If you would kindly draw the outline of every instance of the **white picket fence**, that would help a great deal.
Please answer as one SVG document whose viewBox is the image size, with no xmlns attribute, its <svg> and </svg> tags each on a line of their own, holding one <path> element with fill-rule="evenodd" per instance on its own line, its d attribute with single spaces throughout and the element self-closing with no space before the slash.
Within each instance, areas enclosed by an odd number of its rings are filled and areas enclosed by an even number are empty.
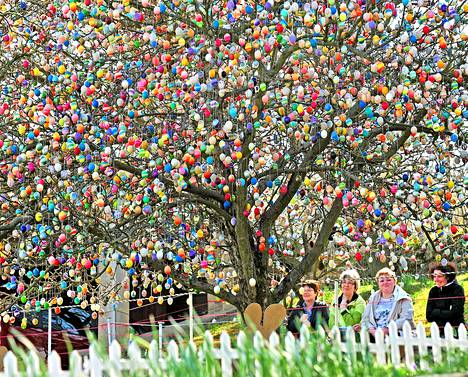
<svg viewBox="0 0 468 377">
<path fill-rule="evenodd" d="M 453 328 L 448 324 L 444 328 L 445 336 L 441 338 L 438 327 L 433 323 L 430 336 L 426 336 L 425 330 L 421 322 L 417 327 L 416 331 L 412 331 L 408 323 L 405 323 L 402 334 L 399 334 L 396 325 L 392 322 L 389 328 L 389 335 L 385 337 L 381 329 L 377 330 L 374 343 L 370 343 L 368 333 L 361 333 L 360 341 L 356 342 L 352 328 L 347 330 L 345 342 L 341 337 L 340 331 L 335 327 L 330 334 L 330 340 L 345 353 L 354 358 L 361 352 L 370 352 L 376 355 L 377 363 L 382 364 L 405 365 L 410 368 L 428 369 L 428 357 L 437 363 L 443 361 L 444 350 L 457 350 L 468 351 L 467 329 L 462 324 L 458 329 L 458 338 L 454 338 Z M 196 352 L 196 346 L 192 343 L 181 347 L 172 339 L 164 352 L 158 349 L 158 342 L 153 339 L 146 354 L 143 358 L 141 349 L 133 342 L 128 346 L 128 358 L 122 358 L 122 351 L 118 342 L 114 340 L 109 348 L 108 356 L 103 360 L 93 344 L 91 345 L 88 356 L 82 356 L 76 351 L 72 352 L 70 362 L 70 371 L 62 371 L 60 357 L 54 350 L 48 361 L 48 372 L 50 377 L 100 377 L 104 375 L 121 376 L 124 371 L 149 371 L 155 367 L 165 369 L 169 359 L 180 360 L 178 352 L 183 352 L 184 347 L 192 347 Z M 233 375 L 234 364 L 239 355 L 239 350 L 243 350 L 248 336 L 242 332 L 238 334 L 236 347 L 232 347 L 229 335 L 224 331 L 220 338 L 220 348 L 213 348 L 213 354 L 216 359 L 220 360 L 223 377 L 229 377 Z M 290 332 L 286 336 L 283 350 L 291 355 L 309 346 L 310 332 L 304 327 L 297 339 Z M 17 357 L 11 352 L 7 352 L 4 361 L 4 371 L 0 376 L 15 377 L 19 375 Z M 265 347 L 272 350 L 280 347 L 280 337 L 274 332 L 267 343 L 258 332 L 254 337 L 253 342 L 255 348 Z M 39 357 L 33 353 L 29 356 L 33 361 L 28 365 L 27 376 L 37 375 L 40 363 Z M 208 330 L 205 334 L 204 344 L 213 344 L 213 339 L 211 334 Z M 203 358 L 202 346 L 198 355 Z"/>
</svg>

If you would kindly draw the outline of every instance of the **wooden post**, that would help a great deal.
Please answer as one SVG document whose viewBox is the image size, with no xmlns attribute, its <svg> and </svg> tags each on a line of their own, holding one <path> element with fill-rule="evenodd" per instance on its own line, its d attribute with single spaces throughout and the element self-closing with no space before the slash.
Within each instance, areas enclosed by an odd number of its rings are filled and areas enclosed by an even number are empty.
<svg viewBox="0 0 468 377">
<path fill-rule="evenodd" d="M 51 307 L 49 307 L 48 312 L 48 352 L 47 354 L 49 359 L 51 357 L 52 349 L 52 311 Z"/>
<path fill-rule="evenodd" d="M 158 324 L 159 326 L 158 331 L 159 347 L 159 351 L 160 355 L 162 355 L 163 347 L 163 322 L 159 322 Z"/>
<path fill-rule="evenodd" d="M 335 304 L 334 319 L 334 326 L 338 327 L 338 309 L 339 311 L 338 302 L 338 291 L 339 293 L 338 286 L 338 281 L 335 281 L 334 284 L 334 293 L 335 301 L 334 306 Z"/>
<path fill-rule="evenodd" d="M 108 347 L 112 346 L 111 345 L 112 339 L 111 333 L 110 318 L 107 318 L 107 333 Z"/>
<path fill-rule="evenodd" d="M 194 329 L 194 320 L 193 315 L 194 317 L 193 308 L 193 293 L 191 292 L 189 292 L 188 304 L 189 306 L 189 328 L 190 338 L 190 342 L 193 343 Z"/>
</svg>

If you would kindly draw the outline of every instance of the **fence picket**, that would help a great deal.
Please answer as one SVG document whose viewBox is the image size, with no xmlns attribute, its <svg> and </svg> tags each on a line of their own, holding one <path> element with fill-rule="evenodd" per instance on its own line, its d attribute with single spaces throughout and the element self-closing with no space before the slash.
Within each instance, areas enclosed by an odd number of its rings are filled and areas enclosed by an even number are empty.
<svg viewBox="0 0 468 377">
<path fill-rule="evenodd" d="M 291 332 L 289 332 L 286 334 L 285 341 L 285 350 L 290 356 L 294 355 L 296 351 L 296 340 L 294 336 Z"/>
<path fill-rule="evenodd" d="M 33 351 L 28 354 L 29 359 L 30 357 L 30 362 L 27 364 L 26 373 L 28 376 L 32 376 L 36 374 L 36 372 L 40 370 L 40 360 L 37 352 Z"/>
<path fill-rule="evenodd" d="M 352 327 L 348 327 L 346 330 L 346 348 L 347 352 L 350 357 L 350 359 L 353 363 L 357 361 L 356 344 L 355 333 Z"/>
<path fill-rule="evenodd" d="M 272 332 L 272 333 L 269 338 L 269 342 L 268 342 L 270 349 L 276 349 L 278 348 L 280 344 L 280 340 L 279 336 L 276 332 Z"/>
<path fill-rule="evenodd" d="M 454 342 L 454 337 L 453 330 L 452 326 L 448 323 L 445 324 L 444 328 L 445 342 L 447 347 L 449 347 L 453 346 Z"/>
<path fill-rule="evenodd" d="M 300 330 L 299 337 L 299 343 L 301 348 L 303 349 L 309 346 L 310 344 L 310 335 L 311 337 L 310 331 L 308 326 L 302 326 Z"/>
<path fill-rule="evenodd" d="M 177 344 L 174 340 L 171 340 L 168 345 L 167 349 L 169 358 L 175 360 L 179 360 L 179 348 Z"/>
<path fill-rule="evenodd" d="M 408 321 L 403 324 L 403 337 L 404 341 L 405 357 L 405 363 L 408 368 L 413 368 L 414 364 L 415 364 L 413 339 L 411 326 Z"/>
<path fill-rule="evenodd" d="M 18 366 L 18 362 L 16 356 L 10 351 L 8 351 L 4 359 L 4 366 L 5 376 L 8 377 L 15 377 L 19 375 Z"/>
<path fill-rule="evenodd" d="M 434 321 L 431 325 L 431 342 L 433 359 L 436 363 L 440 363 L 442 361 L 441 342 L 440 336 L 440 332 L 439 328 L 435 322 Z"/>
<path fill-rule="evenodd" d="M 253 342 L 255 348 L 258 349 L 259 349 L 264 346 L 265 342 L 264 343 L 264 338 L 261 333 L 257 331 L 254 335 Z"/>
<path fill-rule="evenodd" d="M 138 369 L 146 369 L 147 365 L 146 361 L 142 359 L 141 355 L 141 351 L 139 347 L 136 342 L 133 342 L 129 345 L 127 353 L 129 356 L 129 360 L 135 370 Z"/>
<path fill-rule="evenodd" d="M 421 322 L 419 323 L 416 330 L 417 339 L 418 347 L 420 362 L 420 368 L 424 370 L 428 370 L 429 369 L 429 365 L 427 361 L 428 350 L 427 347 L 426 335 L 424 327 Z"/>
<path fill-rule="evenodd" d="M 82 358 L 78 351 L 75 350 L 71 352 L 70 358 L 70 377 L 81 377 L 89 375 L 83 370 L 83 368 Z"/>
<path fill-rule="evenodd" d="M 60 357 L 57 352 L 53 350 L 50 355 L 48 359 L 48 371 L 49 377 L 62 377 L 64 373 L 62 370 L 61 365 L 61 361 Z"/>
<path fill-rule="evenodd" d="M 380 328 L 378 328 L 375 333 L 375 344 L 377 363 L 381 364 L 382 365 L 386 364 L 386 350 L 383 330 Z"/>
<path fill-rule="evenodd" d="M 121 347 L 117 340 L 115 338 L 111 343 L 110 347 L 109 348 L 109 359 L 108 357 L 109 366 L 112 375 L 120 375 L 122 367 L 121 358 Z"/>
<path fill-rule="evenodd" d="M 244 348 L 245 345 L 247 341 L 247 337 L 245 333 L 242 331 L 240 331 L 237 337 L 237 348 L 240 349 Z"/>
<path fill-rule="evenodd" d="M 89 366 L 90 376 L 93 377 L 102 377 L 103 375 L 103 370 L 102 363 L 99 357 L 98 350 L 97 350 L 95 345 L 91 344 L 89 352 Z"/>
<path fill-rule="evenodd" d="M 389 338 L 388 338 L 390 349 L 390 359 L 393 365 L 401 365 L 399 337 L 398 330 L 396 323 L 392 321 L 389 325 Z"/>
<path fill-rule="evenodd" d="M 340 329 L 336 326 L 335 326 L 331 329 L 330 336 L 331 340 L 335 346 L 339 348 L 342 352 L 346 352 L 346 348 L 342 346 L 346 344 L 342 342 L 341 332 Z"/>
<path fill-rule="evenodd" d="M 222 375 L 227 377 L 231 377 L 233 373 L 232 368 L 232 355 L 233 353 L 231 347 L 231 340 L 227 332 L 223 331 L 220 337 L 220 355 L 221 363 Z"/>
<path fill-rule="evenodd" d="M 148 352 L 148 361 L 149 367 L 155 370 L 159 367 L 163 370 L 166 370 L 165 365 L 163 357 L 162 352 L 159 348 L 158 342 L 154 339 L 153 339 L 150 344 Z"/>
<path fill-rule="evenodd" d="M 460 324 L 458 328 L 458 334 L 459 346 L 460 350 L 464 351 L 468 349 L 468 342 L 467 331 L 465 325 L 466 324 Z"/>
</svg>

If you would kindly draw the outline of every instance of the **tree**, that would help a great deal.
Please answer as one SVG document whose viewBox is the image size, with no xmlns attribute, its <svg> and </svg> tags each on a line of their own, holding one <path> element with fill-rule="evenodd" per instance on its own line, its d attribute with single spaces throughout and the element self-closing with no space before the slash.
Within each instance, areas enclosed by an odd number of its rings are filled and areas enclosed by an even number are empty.
<svg viewBox="0 0 468 377">
<path fill-rule="evenodd" d="M 0 4 L 2 8 L 2 50 L 0 142 L 1 244 L 5 308 L 18 301 L 28 307 L 60 304 L 64 292 L 78 305 L 96 305 L 115 295 L 114 288 L 101 285 L 102 274 L 113 275 L 118 267 L 128 270 L 124 298 L 154 299 L 164 286 L 178 285 L 213 293 L 242 309 L 254 301 L 264 306 L 282 300 L 306 273 L 349 263 L 371 263 L 376 256 L 404 269 L 410 254 L 418 260 L 416 243 L 425 254 L 453 259 L 466 265 L 466 158 L 466 35 L 463 30 L 467 8 L 455 1 L 433 6 L 422 1 L 379 2 L 353 1 L 337 4 L 333 2 L 215 1 L 58 1 L 47 5 L 35 0 Z"/>
</svg>

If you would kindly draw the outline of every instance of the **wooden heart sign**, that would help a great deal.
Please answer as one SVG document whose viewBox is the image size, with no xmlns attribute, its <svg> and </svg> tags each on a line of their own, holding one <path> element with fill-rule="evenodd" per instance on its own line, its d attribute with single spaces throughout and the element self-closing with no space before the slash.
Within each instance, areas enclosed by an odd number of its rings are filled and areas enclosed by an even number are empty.
<svg viewBox="0 0 468 377">
<path fill-rule="evenodd" d="M 4 357 L 5 357 L 8 350 L 5 346 L 0 346 L 0 371 L 4 371 Z"/>
<path fill-rule="evenodd" d="M 283 305 L 279 304 L 272 304 L 266 308 L 265 312 L 263 312 L 261 306 L 257 303 L 252 303 L 245 309 L 244 313 L 244 317 L 246 321 L 248 327 L 253 331 L 258 331 L 262 334 L 265 339 L 268 339 L 273 331 L 275 331 L 281 324 L 286 316 L 286 310 Z"/>
</svg>

